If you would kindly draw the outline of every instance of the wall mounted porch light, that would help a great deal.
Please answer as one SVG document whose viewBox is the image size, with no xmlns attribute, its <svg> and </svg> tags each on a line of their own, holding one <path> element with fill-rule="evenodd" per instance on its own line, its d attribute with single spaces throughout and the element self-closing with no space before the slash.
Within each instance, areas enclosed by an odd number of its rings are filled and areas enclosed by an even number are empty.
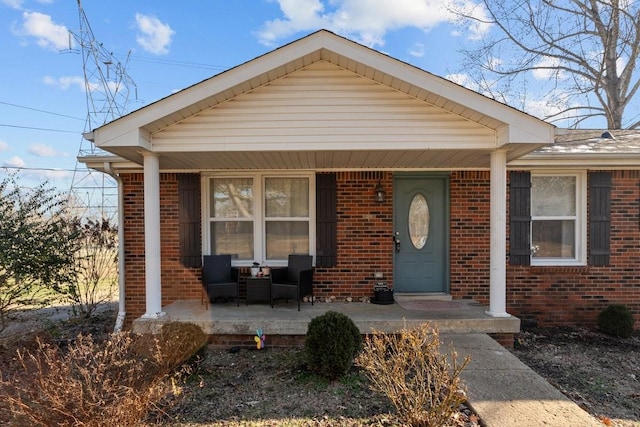
<svg viewBox="0 0 640 427">
<path fill-rule="evenodd" d="M 375 201 L 379 203 L 383 203 L 384 202 L 386 198 L 386 194 L 381 184 L 380 180 L 379 180 L 377 185 L 374 190 L 374 193 Z"/>
</svg>

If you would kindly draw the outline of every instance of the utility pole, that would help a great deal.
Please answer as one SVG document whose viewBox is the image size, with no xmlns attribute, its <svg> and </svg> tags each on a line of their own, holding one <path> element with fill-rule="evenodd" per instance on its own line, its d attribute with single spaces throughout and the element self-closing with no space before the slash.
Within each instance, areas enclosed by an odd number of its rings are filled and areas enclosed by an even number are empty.
<svg viewBox="0 0 640 427">
<path fill-rule="evenodd" d="M 137 99 L 137 87 L 126 71 L 130 52 L 124 64 L 120 63 L 103 45 L 96 40 L 87 17 L 82 6 L 81 0 L 77 0 L 79 16 L 79 33 L 70 32 L 70 52 L 81 53 L 82 61 L 87 113 L 84 132 L 88 132 L 126 114 L 132 90 Z M 78 217 L 90 216 L 116 220 L 118 207 L 116 180 L 108 174 L 93 170 L 76 160 L 70 193 L 73 203 L 80 211 Z M 106 152 L 98 148 L 91 142 L 82 138 L 77 157 L 97 156 L 95 157 L 110 156 Z"/>
</svg>

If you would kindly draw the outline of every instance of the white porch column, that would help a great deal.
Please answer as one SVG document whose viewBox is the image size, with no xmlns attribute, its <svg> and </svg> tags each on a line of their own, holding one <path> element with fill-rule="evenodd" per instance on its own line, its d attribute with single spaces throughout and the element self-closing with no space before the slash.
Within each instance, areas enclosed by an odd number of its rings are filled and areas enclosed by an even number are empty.
<svg viewBox="0 0 640 427">
<path fill-rule="evenodd" d="M 159 157 L 155 153 L 143 153 L 144 181 L 144 213 L 145 247 L 145 271 L 146 311 L 142 318 L 153 319 L 164 316 L 161 307 L 161 258 L 160 235 L 160 188 Z"/>
<path fill-rule="evenodd" d="M 506 311 L 506 150 L 497 150 L 491 153 L 490 175 L 490 304 L 487 314 L 494 317 L 511 317 Z"/>
</svg>

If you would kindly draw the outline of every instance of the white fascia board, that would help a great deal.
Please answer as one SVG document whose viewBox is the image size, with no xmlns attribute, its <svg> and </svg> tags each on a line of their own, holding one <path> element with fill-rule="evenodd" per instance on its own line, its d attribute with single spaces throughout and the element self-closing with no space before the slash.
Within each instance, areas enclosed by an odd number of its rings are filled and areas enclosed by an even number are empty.
<svg viewBox="0 0 640 427">
<path fill-rule="evenodd" d="M 77 159 L 79 162 L 84 164 L 89 168 L 104 172 L 114 171 L 112 172 L 118 173 L 122 171 L 126 171 L 141 170 L 141 165 L 130 161 L 119 156 L 78 156 Z"/>
<path fill-rule="evenodd" d="M 109 147 L 138 147 L 145 150 L 152 151 L 152 146 L 150 140 L 150 133 L 142 129 L 137 128 L 129 129 L 123 129 L 119 127 L 107 127 L 99 128 L 93 131 L 94 139 L 96 146 L 108 151 Z"/>
</svg>

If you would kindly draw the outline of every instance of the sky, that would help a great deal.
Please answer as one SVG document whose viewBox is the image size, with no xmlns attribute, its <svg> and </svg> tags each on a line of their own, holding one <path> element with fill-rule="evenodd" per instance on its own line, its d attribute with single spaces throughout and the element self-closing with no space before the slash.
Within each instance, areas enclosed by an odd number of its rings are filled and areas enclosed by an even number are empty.
<svg viewBox="0 0 640 427">
<path fill-rule="evenodd" d="M 126 111 L 132 111 L 320 29 L 324 28 L 435 74 L 462 82 L 460 48 L 480 38 L 488 28 L 455 24 L 444 6 L 447 1 L 473 6 L 474 0 L 189 0 L 180 2 L 151 0 L 85 0 L 81 5 L 96 43 L 118 60 L 131 80 Z M 34 186 L 44 181 L 63 191 L 70 188 L 79 177 L 76 171 L 84 167 L 75 161 L 79 151 L 90 148 L 80 135 L 87 129 L 88 100 L 98 96 L 85 90 L 84 69 L 90 74 L 97 69 L 90 63 L 83 68 L 83 50 L 78 42 L 80 34 L 79 2 L 70 0 L 0 0 L 0 97 L 0 179 L 7 173 L 18 171 L 23 186 Z"/>
</svg>

